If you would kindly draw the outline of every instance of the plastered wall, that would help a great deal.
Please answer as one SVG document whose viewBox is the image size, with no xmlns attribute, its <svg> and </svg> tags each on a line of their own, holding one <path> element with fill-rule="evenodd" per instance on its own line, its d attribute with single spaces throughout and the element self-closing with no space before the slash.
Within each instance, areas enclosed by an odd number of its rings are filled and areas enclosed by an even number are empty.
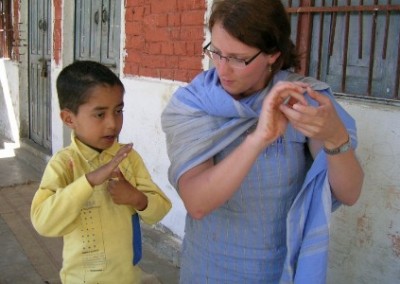
<svg viewBox="0 0 400 284">
<path fill-rule="evenodd" d="M 331 229 L 331 239 L 328 283 L 334 284 L 341 283 L 400 283 L 400 131 L 400 108 L 396 106 L 389 106 L 357 101 L 341 100 L 342 105 L 354 116 L 357 122 L 359 137 L 359 147 L 357 152 L 365 173 L 365 180 L 361 196 L 356 205 L 349 207 L 343 206 L 333 214 Z"/>
</svg>

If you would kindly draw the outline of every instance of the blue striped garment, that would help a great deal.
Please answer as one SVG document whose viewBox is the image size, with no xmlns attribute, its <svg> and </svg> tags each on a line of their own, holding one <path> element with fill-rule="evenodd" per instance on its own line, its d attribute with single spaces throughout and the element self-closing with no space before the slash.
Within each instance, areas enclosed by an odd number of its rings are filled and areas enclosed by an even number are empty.
<svg viewBox="0 0 400 284">
<path fill-rule="evenodd" d="M 267 148 L 259 157 L 239 189 L 230 200 L 201 220 L 194 220 L 187 214 L 182 251 L 180 283 L 324 283 L 326 272 L 326 259 L 329 236 L 328 226 L 331 207 L 331 196 L 329 185 L 322 187 L 326 174 L 326 161 L 323 153 L 319 154 L 309 173 L 310 163 L 306 152 L 306 138 L 289 125 L 285 134 Z M 179 177 L 189 169 L 212 157 L 219 162 L 241 143 L 247 134 L 247 130 L 256 125 L 263 99 L 273 85 L 281 80 L 296 81 L 301 80 L 311 84 L 312 88 L 326 94 L 334 101 L 328 86 L 324 83 L 289 72 L 283 71 L 276 74 L 271 84 L 264 90 L 239 101 L 235 100 L 223 90 L 219 83 L 215 68 L 198 75 L 191 84 L 177 90 L 162 115 L 162 125 L 167 138 L 167 149 L 171 164 L 169 171 L 169 180 L 176 188 Z M 355 138 L 355 126 L 352 132 L 352 118 L 335 102 L 336 108 Z M 322 180 L 315 182 L 316 175 Z M 320 241 L 315 248 L 314 240 Z M 311 273 L 317 280 L 309 278 Z M 307 243 L 309 235 L 312 243 Z M 319 217 L 322 211 L 324 217 Z M 308 282 L 302 282 L 306 277 Z"/>
</svg>

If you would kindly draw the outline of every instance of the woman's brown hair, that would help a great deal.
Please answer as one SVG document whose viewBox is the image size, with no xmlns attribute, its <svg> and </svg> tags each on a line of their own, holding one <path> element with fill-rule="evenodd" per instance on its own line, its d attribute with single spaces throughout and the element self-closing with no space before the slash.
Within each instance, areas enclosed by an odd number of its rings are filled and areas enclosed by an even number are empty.
<svg viewBox="0 0 400 284">
<path fill-rule="evenodd" d="M 291 39 L 291 29 L 289 19 L 285 9 L 280 0 L 215 0 L 212 7 L 211 14 L 208 24 L 209 30 L 212 31 L 213 26 L 217 23 L 221 23 L 224 29 L 232 36 L 247 45 L 261 49 L 265 54 L 273 54 L 281 51 L 281 55 L 272 67 L 274 71 L 281 69 L 287 69 L 292 67 L 297 68 L 300 64 L 299 56 Z"/>
</svg>

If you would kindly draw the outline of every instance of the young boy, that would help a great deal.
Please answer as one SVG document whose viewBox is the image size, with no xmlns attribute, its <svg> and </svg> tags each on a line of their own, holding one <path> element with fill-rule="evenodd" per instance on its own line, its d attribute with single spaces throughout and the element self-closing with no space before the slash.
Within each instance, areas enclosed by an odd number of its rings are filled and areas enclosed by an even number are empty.
<svg viewBox="0 0 400 284">
<path fill-rule="evenodd" d="M 116 141 L 123 125 L 124 86 L 118 77 L 106 67 L 99 63 L 88 61 L 77 61 L 63 69 L 57 79 L 57 89 L 62 120 L 72 131 L 71 144 L 54 155 L 47 165 L 39 188 L 34 197 L 31 208 L 31 220 L 36 230 L 43 236 L 63 236 L 63 266 L 60 272 L 62 283 L 140 283 L 141 269 L 136 265 L 141 253 L 139 217 L 146 223 L 153 224 L 161 220 L 171 208 L 171 202 L 152 180 L 140 155 L 132 148 L 132 144 L 123 145 Z"/>
</svg>

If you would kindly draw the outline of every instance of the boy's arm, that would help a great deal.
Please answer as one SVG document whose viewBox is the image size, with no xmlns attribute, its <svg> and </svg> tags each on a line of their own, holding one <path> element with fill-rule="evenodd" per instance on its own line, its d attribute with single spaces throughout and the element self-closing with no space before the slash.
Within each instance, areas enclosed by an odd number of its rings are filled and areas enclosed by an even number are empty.
<svg viewBox="0 0 400 284">
<path fill-rule="evenodd" d="M 160 221 L 168 213 L 172 206 L 172 205 L 169 199 L 153 181 L 141 157 L 136 151 L 132 151 L 129 156 L 129 162 L 127 158 L 121 165 L 120 168 L 126 178 L 133 186 L 147 197 L 147 205 L 145 209 L 141 211 L 137 210 L 137 212 L 145 223 L 150 224 L 154 224 Z M 126 170 L 128 166 L 130 170 Z"/>
<path fill-rule="evenodd" d="M 67 161 L 57 157 L 52 158 L 46 168 L 39 189 L 36 193 L 32 202 L 31 209 L 31 220 L 36 230 L 41 234 L 45 236 L 62 236 L 74 230 L 78 223 L 81 209 L 85 207 L 94 190 L 94 186 L 104 183 L 112 174 L 119 164 L 128 154 L 132 148 L 132 144 L 127 144 L 121 148 L 113 159 L 106 164 L 89 173 L 85 174 L 76 179 L 72 172 L 74 161 L 70 160 Z"/>
<path fill-rule="evenodd" d="M 44 173 L 40 186 L 33 199 L 31 206 L 31 220 L 34 227 L 41 235 L 48 236 L 62 236 L 74 230 L 79 222 L 78 218 L 83 207 L 92 194 L 93 188 L 89 183 L 84 175 L 74 181 L 68 175 L 68 170 L 61 161 L 52 159 L 47 166 Z"/>
</svg>

